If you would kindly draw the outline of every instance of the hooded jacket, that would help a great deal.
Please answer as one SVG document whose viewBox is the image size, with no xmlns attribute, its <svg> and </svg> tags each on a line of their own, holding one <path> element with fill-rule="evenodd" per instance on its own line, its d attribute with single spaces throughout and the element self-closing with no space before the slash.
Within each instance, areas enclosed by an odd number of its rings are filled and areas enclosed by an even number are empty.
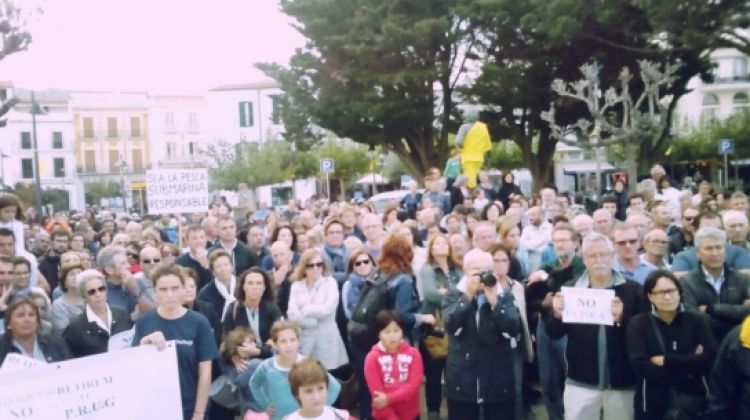
<svg viewBox="0 0 750 420">
<path fill-rule="evenodd" d="M 379 420 L 396 420 L 417 418 L 420 413 L 420 406 L 419 391 L 422 383 L 423 373 L 423 366 L 421 356 L 418 350 L 403 340 L 394 353 L 388 353 L 380 342 L 374 345 L 366 357 L 364 365 L 364 372 L 370 393 L 381 392 L 387 396 L 388 405 L 382 409 L 372 408 L 373 418 Z"/>
</svg>

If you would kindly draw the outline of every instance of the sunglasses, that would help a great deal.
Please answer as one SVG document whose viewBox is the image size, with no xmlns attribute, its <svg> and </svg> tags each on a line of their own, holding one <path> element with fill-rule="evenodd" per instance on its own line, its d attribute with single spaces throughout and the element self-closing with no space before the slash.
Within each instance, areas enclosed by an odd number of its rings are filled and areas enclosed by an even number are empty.
<svg viewBox="0 0 750 420">
<path fill-rule="evenodd" d="M 100 287 L 93 289 L 91 289 L 87 290 L 87 295 L 90 296 L 94 296 L 97 292 L 104 293 L 107 291 L 107 287 L 105 286 L 100 286 Z"/>
<path fill-rule="evenodd" d="M 368 265 L 371 263 L 369 259 L 364 260 L 356 261 L 355 261 L 354 265 L 358 267 L 364 265 Z"/>
<path fill-rule="evenodd" d="M 144 264 L 149 264 L 153 263 L 155 264 L 160 262 L 162 260 L 160 259 L 157 258 L 153 259 L 145 259 L 141 261 Z"/>
<path fill-rule="evenodd" d="M 310 263 L 306 265 L 306 268 L 310 269 L 315 268 L 322 268 L 324 267 L 324 263 L 322 262 L 319 262 L 315 263 Z"/>
</svg>

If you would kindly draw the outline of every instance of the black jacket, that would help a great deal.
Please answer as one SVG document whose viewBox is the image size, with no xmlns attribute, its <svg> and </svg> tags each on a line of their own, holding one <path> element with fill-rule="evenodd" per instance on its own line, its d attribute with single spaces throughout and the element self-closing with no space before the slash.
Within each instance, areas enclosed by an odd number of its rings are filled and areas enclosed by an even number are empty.
<svg viewBox="0 0 750 420">
<path fill-rule="evenodd" d="M 517 336 L 521 333 L 521 317 L 514 303 L 512 294 L 507 293 L 500 297 L 493 311 L 487 303 L 478 308 L 476 299 L 470 302 L 465 294 L 452 286 L 442 300 L 442 311 L 446 333 L 449 337 L 448 353 L 446 361 L 446 399 L 476 404 L 480 397 L 487 403 L 513 402 L 515 381 L 513 373 L 513 357 L 509 339 L 502 335 Z M 475 319 L 479 310 L 479 324 Z"/>
<path fill-rule="evenodd" d="M 699 306 L 706 305 L 706 314 L 710 316 L 711 327 L 717 341 L 721 341 L 730 329 L 741 323 L 744 318 L 750 314 L 750 307 L 742 304 L 750 298 L 750 278 L 743 274 L 725 265 L 724 270 L 725 279 L 718 295 L 712 286 L 706 282 L 702 264 L 681 279 L 683 294 L 683 302 L 687 310 L 697 312 Z"/>
<path fill-rule="evenodd" d="M 60 337 L 53 335 L 37 335 L 38 344 L 48 364 L 67 360 L 74 358 L 65 341 Z M 7 355 L 11 353 L 20 353 L 16 348 L 12 346 L 12 338 L 5 334 L 0 337 L 0 365 L 1 367 Z"/>
<path fill-rule="evenodd" d="M 684 235 L 681 229 L 669 235 L 669 254 L 675 255 L 681 252 L 687 248 L 693 248 L 693 240 L 687 240 Z"/>
<path fill-rule="evenodd" d="M 223 337 L 222 333 L 221 322 L 219 318 L 219 314 L 214 306 L 208 302 L 196 299 L 193 303 L 192 307 L 187 307 L 205 316 L 209 322 L 214 334 L 218 346 L 220 346 Z"/>
<path fill-rule="evenodd" d="M 131 328 L 132 322 L 128 313 L 122 309 L 117 307 L 110 307 L 112 314 L 111 334 L 101 328 L 97 323 L 89 321 L 85 311 L 77 317 L 73 319 L 63 332 L 62 336 L 67 344 L 70 350 L 75 357 L 82 357 L 108 352 L 108 343 L 111 336 L 127 330 Z"/>
<path fill-rule="evenodd" d="M 60 265 L 60 255 L 54 254 L 49 250 L 38 263 L 38 269 L 48 282 L 50 286 L 50 291 L 54 291 L 58 287 L 59 283 L 58 277 Z"/>
<path fill-rule="evenodd" d="M 514 183 L 509 184 L 505 182 L 502 182 L 499 188 L 497 193 L 497 197 L 502 203 L 505 209 L 509 209 L 510 197 L 513 194 L 521 195 L 522 193 L 519 186 Z"/>
<path fill-rule="evenodd" d="M 235 275 L 237 276 L 246 270 L 252 267 L 260 267 L 260 261 L 255 254 L 239 241 L 237 241 L 232 253 L 233 254 L 234 270 Z M 209 255 L 213 252 L 219 249 L 224 249 L 221 245 L 220 240 L 219 242 L 208 250 Z"/>
<path fill-rule="evenodd" d="M 750 344 L 743 344 L 740 340 L 742 326 L 737 326 L 728 333 L 721 345 L 711 374 L 708 414 L 706 419 L 713 420 L 750 420 Z"/>
<path fill-rule="evenodd" d="M 662 419 L 668 407 L 668 399 L 664 397 L 668 395 L 671 386 L 685 393 L 705 396 L 708 390 L 706 377 L 709 373 L 718 347 L 710 328 L 708 319 L 705 315 L 684 311 L 679 313 L 671 323 L 667 324 L 652 313 L 645 313 L 637 315 L 630 321 L 627 332 L 627 345 L 629 358 L 638 381 L 635 397 L 635 411 L 650 418 Z M 664 366 L 657 366 L 649 361 L 652 356 L 664 356 Z M 654 323 L 658 326 L 664 345 L 665 352 L 661 348 L 657 339 Z M 695 354 L 699 344 L 703 349 L 702 354 Z"/>
<path fill-rule="evenodd" d="M 258 327 L 259 331 L 253 331 L 253 333 L 258 335 L 263 345 L 260 357 L 267 358 L 272 355 L 271 348 L 265 344 L 270 338 L 270 330 L 273 323 L 282 318 L 281 312 L 275 303 L 262 299 L 258 309 Z M 243 304 L 239 302 L 235 302 L 229 309 L 222 323 L 223 333 L 225 335 L 237 327 L 251 327 Z"/>
<path fill-rule="evenodd" d="M 620 325 L 606 326 L 607 355 L 611 387 L 617 389 L 629 388 L 635 386 L 635 377 L 630 367 L 626 346 L 626 333 L 629 322 L 636 315 L 647 311 L 648 306 L 643 296 L 642 287 L 634 281 L 625 279 L 618 274 L 613 272 L 617 279 L 614 286 L 615 295 L 623 302 L 623 316 Z M 556 339 L 568 335 L 568 344 L 566 348 L 566 356 L 568 363 L 568 378 L 588 385 L 595 386 L 599 384 L 598 367 L 598 337 L 599 325 L 585 324 L 566 324 L 554 316 L 550 316 L 546 321 L 547 331 L 551 337 Z M 563 286 L 574 287 L 588 287 L 588 276 L 584 275 L 581 279 L 568 282 Z"/>
<path fill-rule="evenodd" d="M 214 277 L 210 269 L 204 267 L 196 260 L 192 258 L 188 252 L 186 252 L 175 259 L 175 263 L 179 265 L 184 267 L 191 268 L 196 271 L 198 277 L 197 282 L 198 282 L 197 286 L 198 290 L 199 290 L 212 281 Z"/>
</svg>

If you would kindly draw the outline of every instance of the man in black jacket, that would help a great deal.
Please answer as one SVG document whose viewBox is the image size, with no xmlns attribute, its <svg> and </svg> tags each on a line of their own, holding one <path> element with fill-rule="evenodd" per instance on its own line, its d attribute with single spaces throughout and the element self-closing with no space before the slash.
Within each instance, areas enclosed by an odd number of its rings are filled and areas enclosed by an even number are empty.
<svg viewBox="0 0 750 420">
<path fill-rule="evenodd" d="M 556 294 L 553 300 L 553 315 L 547 319 L 547 328 L 551 338 L 568 337 L 566 353 L 568 365 L 568 376 L 563 399 L 566 419 L 589 420 L 624 420 L 633 419 L 634 413 L 633 403 L 635 378 L 630 366 L 625 341 L 628 321 L 633 316 L 648 309 L 639 284 L 623 277 L 612 268 L 614 250 L 609 238 L 597 233 L 591 233 L 583 240 L 582 255 L 587 271 L 580 279 L 567 282 L 565 287 L 605 289 L 615 290 L 611 308 L 614 325 L 601 325 L 563 322 L 562 317 L 565 301 L 562 293 Z"/>
<path fill-rule="evenodd" d="M 687 274 L 681 281 L 683 290 L 683 302 L 687 310 L 704 313 L 709 316 L 713 333 L 719 343 L 727 333 L 750 314 L 750 278 L 726 264 L 726 235 L 722 230 L 712 227 L 706 227 L 698 230 L 695 236 L 696 254 L 699 260 L 698 267 Z"/>
<path fill-rule="evenodd" d="M 709 403 L 706 418 L 712 420 L 734 419 L 739 420 L 750 420 L 750 317 L 745 319 L 741 326 L 737 326 L 728 333 L 721 345 L 714 365 L 710 383 Z"/>
<path fill-rule="evenodd" d="M 45 278 L 49 284 L 51 292 L 55 290 L 59 284 L 58 275 L 60 264 L 60 259 L 62 254 L 68 251 L 71 235 L 67 230 L 57 229 L 51 234 L 51 248 L 39 261 L 38 267 L 39 271 Z"/>
<path fill-rule="evenodd" d="M 201 289 L 213 280 L 213 275 L 210 269 L 208 259 L 208 252 L 205 247 L 206 241 L 206 236 L 203 228 L 198 225 L 193 225 L 187 228 L 186 236 L 188 247 L 188 251 L 178 257 L 175 261 L 176 264 L 195 270 L 198 276 L 197 283 L 197 290 Z"/>
<path fill-rule="evenodd" d="M 229 216 L 223 216 L 218 220 L 219 239 L 213 247 L 209 249 L 209 255 L 213 252 L 219 249 L 223 249 L 230 254 L 234 268 L 234 274 L 238 275 L 249 268 L 259 266 L 260 262 L 252 252 L 237 239 L 237 229 L 235 220 Z"/>
<path fill-rule="evenodd" d="M 696 230 L 696 225 L 695 220 L 699 214 L 699 210 L 693 207 L 687 207 L 682 214 L 681 228 L 669 235 L 670 245 L 669 251 L 670 255 L 674 255 L 682 251 L 693 247 L 693 236 Z"/>
</svg>

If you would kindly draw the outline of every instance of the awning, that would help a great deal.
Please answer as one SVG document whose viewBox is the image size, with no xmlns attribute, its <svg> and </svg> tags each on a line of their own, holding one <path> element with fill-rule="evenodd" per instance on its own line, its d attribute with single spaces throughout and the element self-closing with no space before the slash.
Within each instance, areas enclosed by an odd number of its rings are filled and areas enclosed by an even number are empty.
<svg viewBox="0 0 750 420">
<path fill-rule="evenodd" d="M 370 173 L 365 175 L 356 181 L 356 184 L 364 185 L 373 184 L 373 182 L 378 185 L 388 184 L 390 181 L 381 176 L 383 175 Z"/>
<path fill-rule="evenodd" d="M 607 162 L 599 162 L 598 167 L 597 166 L 597 162 L 593 161 L 583 161 L 579 162 L 561 162 L 557 164 L 563 166 L 564 173 L 568 174 L 585 173 L 594 173 L 598 171 L 609 171 L 615 169 L 612 165 Z"/>
</svg>

